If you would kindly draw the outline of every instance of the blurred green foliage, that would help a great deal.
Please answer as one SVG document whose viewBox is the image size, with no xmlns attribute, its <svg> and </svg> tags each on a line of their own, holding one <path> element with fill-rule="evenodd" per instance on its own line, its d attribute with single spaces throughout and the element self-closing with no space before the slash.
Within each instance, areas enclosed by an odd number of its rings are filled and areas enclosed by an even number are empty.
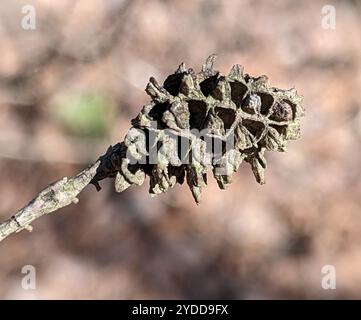
<svg viewBox="0 0 361 320">
<path fill-rule="evenodd" d="M 84 92 L 84 93 L 68 95 L 60 99 L 60 100 L 56 105 L 55 115 L 58 122 L 68 133 L 76 136 L 87 137 L 98 137 L 96 138 L 107 136 L 112 124 L 113 115 L 114 110 L 110 101 L 103 94 L 92 92 Z"/>
</svg>

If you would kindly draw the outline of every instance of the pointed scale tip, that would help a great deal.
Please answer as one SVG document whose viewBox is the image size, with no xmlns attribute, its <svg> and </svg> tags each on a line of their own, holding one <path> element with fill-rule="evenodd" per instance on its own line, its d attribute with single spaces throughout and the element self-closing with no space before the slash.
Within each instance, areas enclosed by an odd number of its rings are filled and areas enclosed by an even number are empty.
<svg viewBox="0 0 361 320">
<path fill-rule="evenodd" d="M 243 77 L 244 70 L 244 67 L 242 65 L 238 64 L 237 64 L 233 66 L 230 71 L 228 77 L 237 80 L 241 80 L 239 79 Z"/>
<path fill-rule="evenodd" d="M 211 54 L 206 60 L 206 61 L 202 68 L 202 71 L 211 70 L 213 70 L 214 65 L 217 55 L 215 54 Z"/>
<path fill-rule="evenodd" d="M 186 66 L 184 62 L 182 62 L 179 66 L 177 70 L 176 69 L 176 73 L 183 73 L 187 71 L 186 68 Z"/>
</svg>

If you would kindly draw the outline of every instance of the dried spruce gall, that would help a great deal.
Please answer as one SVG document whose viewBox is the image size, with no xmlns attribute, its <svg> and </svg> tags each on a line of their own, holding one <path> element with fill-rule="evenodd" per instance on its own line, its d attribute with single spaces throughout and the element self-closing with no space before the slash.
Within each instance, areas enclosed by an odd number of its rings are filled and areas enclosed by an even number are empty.
<svg viewBox="0 0 361 320">
<path fill-rule="evenodd" d="M 187 69 L 184 63 L 160 85 L 152 76 L 145 90 L 152 100 L 132 121 L 133 126 L 129 131 L 124 141 L 116 146 L 118 153 L 114 152 L 107 163 L 108 176 L 115 177 L 116 191 L 121 192 L 134 184 L 140 186 L 148 175 L 150 179 L 150 193 L 154 195 L 165 192 L 177 183 L 187 182 L 197 203 L 200 203 L 202 189 L 207 183 L 207 172 L 212 172 L 220 188 L 225 189 L 232 181 L 232 176 L 238 169 L 243 160 L 249 163 L 257 182 L 264 185 L 266 165 L 265 152 L 270 150 L 284 152 L 288 141 L 299 138 L 300 118 L 305 114 L 301 103 L 303 98 L 298 95 L 295 89 L 283 90 L 270 86 L 267 76 L 255 77 L 243 73 L 243 66 L 235 65 L 227 76 L 221 75 L 214 67 L 215 55 L 211 55 L 206 61 L 199 73 L 195 73 L 192 69 Z M 96 182 L 103 177 L 95 177 Z"/>
</svg>

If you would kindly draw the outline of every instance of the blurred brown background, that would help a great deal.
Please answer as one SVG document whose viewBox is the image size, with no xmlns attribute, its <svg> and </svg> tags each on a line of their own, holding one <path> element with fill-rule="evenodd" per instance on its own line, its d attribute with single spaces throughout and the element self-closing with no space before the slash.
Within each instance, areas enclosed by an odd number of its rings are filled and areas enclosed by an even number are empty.
<svg viewBox="0 0 361 320">
<path fill-rule="evenodd" d="M 25 1 L 1 0 L 0 6 L 0 217 L 3 221 L 23 206 L 50 182 L 76 173 L 103 153 L 109 145 L 122 140 L 130 125 L 130 120 L 148 100 L 144 90 L 149 76 L 155 76 L 160 82 L 183 61 L 198 70 L 209 53 L 218 53 L 217 68 L 226 74 L 234 63 L 241 63 L 251 75 L 267 74 L 273 85 L 283 88 L 295 87 L 304 97 L 306 116 L 302 122 L 302 139 L 290 143 L 287 154 L 268 154 L 267 184 L 261 187 L 255 182 L 249 166 L 244 163 L 228 191 L 220 191 L 211 177 L 201 205 L 196 207 L 187 186 L 178 186 L 166 194 L 152 200 L 147 193 L 147 185 L 116 194 L 111 180 L 102 181 L 103 190 L 98 193 L 90 185 L 80 197 L 81 202 L 34 222 L 34 232 L 14 235 L 0 244 L 0 297 L 8 299 L 21 298 L 111 298 L 223 298 L 242 299 L 267 298 L 361 298 L 361 95 L 361 1 L 193 1 L 97 0 Z M 321 286 L 323 265 L 334 265 L 337 271 L 337 290 L 324 290 Z M 21 268 L 30 264 L 37 270 L 37 290 L 23 290 Z M 21 28 L 22 6 L 32 4 L 36 10 L 36 31 Z M 336 7 L 336 30 L 322 29 L 322 7 L 328 3 Z"/>
</svg>

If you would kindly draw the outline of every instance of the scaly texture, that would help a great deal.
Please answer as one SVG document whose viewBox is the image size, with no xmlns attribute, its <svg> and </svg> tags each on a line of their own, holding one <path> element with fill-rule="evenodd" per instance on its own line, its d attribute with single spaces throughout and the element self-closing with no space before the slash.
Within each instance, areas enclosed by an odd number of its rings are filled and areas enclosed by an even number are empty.
<svg viewBox="0 0 361 320">
<path fill-rule="evenodd" d="M 301 103 L 302 97 L 298 95 L 295 89 L 283 90 L 271 86 L 266 76 L 254 77 L 244 74 L 242 65 L 234 65 L 227 77 L 222 75 L 214 67 L 215 55 L 211 55 L 206 61 L 199 73 L 185 67 L 183 62 L 175 72 L 167 78 L 162 86 L 152 77 L 145 90 L 152 99 L 150 104 L 145 106 L 132 122 L 133 126 L 128 133 L 123 144 L 123 157 L 117 160 L 118 165 L 115 173 L 115 188 L 119 193 L 134 184 L 139 185 L 143 183 L 146 175 L 150 177 L 150 194 L 157 194 L 165 192 L 177 183 L 183 183 L 185 177 L 197 204 L 201 199 L 201 192 L 206 183 L 207 170 L 211 170 L 221 189 L 226 188 L 232 181 L 232 175 L 243 161 L 249 162 L 257 182 L 264 185 L 266 164 L 265 150 L 284 152 L 288 141 L 299 137 L 300 119 L 305 113 Z M 217 141 L 221 147 L 216 152 L 214 146 Z M 228 141 L 232 147 L 223 147 Z M 213 147 L 209 142 L 213 139 Z M 202 129 L 205 133 L 199 134 Z"/>
</svg>

